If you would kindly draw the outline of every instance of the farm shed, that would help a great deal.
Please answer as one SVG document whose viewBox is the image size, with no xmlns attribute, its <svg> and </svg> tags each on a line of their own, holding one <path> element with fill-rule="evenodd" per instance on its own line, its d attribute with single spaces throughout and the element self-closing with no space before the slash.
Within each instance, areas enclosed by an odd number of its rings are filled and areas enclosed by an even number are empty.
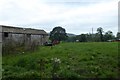
<svg viewBox="0 0 120 80">
<path fill-rule="evenodd" d="M 32 45 L 43 45 L 43 42 L 44 44 L 47 40 L 47 38 L 48 34 L 43 30 L 34 29 L 28 28 L 24 28 L 16 27 L 8 26 L 0 25 L 0 29 L 2 29 L 0 32 L 1 37 L 2 35 L 2 44 L 3 46 L 14 45 L 14 46 L 23 45 L 26 47 L 30 47 Z"/>
<path fill-rule="evenodd" d="M 12 42 L 13 41 L 21 43 L 29 43 L 27 42 L 32 43 L 34 41 L 36 41 L 37 44 L 42 45 L 43 45 L 44 41 L 45 43 L 47 39 L 46 40 L 47 34 L 44 30 L 40 30 L 28 28 L 21 28 L 8 26 L 0 26 L 1 27 L 2 27 L 2 40 L 3 44 L 7 42 Z"/>
</svg>

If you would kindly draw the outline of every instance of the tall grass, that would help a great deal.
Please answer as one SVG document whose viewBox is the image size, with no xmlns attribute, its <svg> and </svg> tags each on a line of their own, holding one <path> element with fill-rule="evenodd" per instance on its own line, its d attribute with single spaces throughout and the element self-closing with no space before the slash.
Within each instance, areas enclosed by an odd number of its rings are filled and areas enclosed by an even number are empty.
<svg viewBox="0 0 120 80">
<path fill-rule="evenodd" d="M 94 42 L 90 43 L 62 43 L 58 45 L 52 47 L 40 46 L 38 50 L 34 52 L 22 53 L 12 55 L 8 55 L 3 57 L 3 70 L 4 68 L 3 75 L 3 79 L 12 78 L 52 78 L 77 78 L 75 79 L 84 78 L 118 78 L 118 73 L 120 68 L 118 66 L 118 43 L 116 42 Z M 54 59 L 58 59 L 58 60 L 57 64 Z M 60 64 L 59 62 L 60 60 Z"/>
</svg>

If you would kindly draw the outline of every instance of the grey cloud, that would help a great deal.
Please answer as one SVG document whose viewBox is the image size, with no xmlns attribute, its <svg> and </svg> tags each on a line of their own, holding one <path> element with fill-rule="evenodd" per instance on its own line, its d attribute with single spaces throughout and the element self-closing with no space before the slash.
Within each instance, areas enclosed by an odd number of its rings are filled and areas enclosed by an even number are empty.
<svg viewBox="0 0 120 80">
<path fill-rule="evenodd" d="M 108 2 L 113 1 L 113 0 L 99 0 L 90 0 L 92 1 L 86 0 L 67 0 L 65 1 L 61 0 L 61 2 L 54 0 L 51 1 L 45 0 L 47 2 L 43 4 L 47 7 L 44 9 L 51 9 L 47 11 L 47 10 L 42 9 L 40 12 L 38 9 L 42 7 L 38 4 L 37 5 L 37 9 L 36 7 L 29 10 L 23 8 L 27 6 L 20 7 L 22 6 L 22 4 L 18 5 L 15 4 L 17 3 L 10 3 L 11 7 L 3 7 L 4 11 L 0 12 L 2 13 L 0 20 L 0 22 L 6 22 L 6 24 L 11 24 L 15 26 L 28 27 L 40 29 L 43 29 L 47 31 L 47 32 L 51 31 L 53 27 L 60 26 L 64 27 L 67 31 L 67 32 L 72 33 L 78 34 L 83 33 L 88 33 L 90 32 L 92 27 L 93 27 L 95 31 L 100 26 L 104 28 L 105 30 L 105 31 L 109 29 L 114 30 L 112 31 L 117 32 L 117 9 L 115 9 L 111 11 L 100 13 L 96 13 L 95 15 L 93 11 L 92 14 L 89 10 L 87 13 L 87 9 L 91 7 L 92 6 L 99 4 L 100 6 L 100 3 L 104 3 L 107 5 Z M 82 11 L 78 11 L 82 9 L 80 8 L 83 8 Z M 88 8 L 84 8 L 87 6 L 88 6 Z M 117 1 L 118 0 L 114 0 L 115 1 Z M 43 13 L 43 14 L 40 13 L 44 12 Z M 97 10 L 92 10 L 95 11 Z M 94 8 L 93 6 L 92 8 Z M 99 9 L 98 11 L 100 11 Z M 48 8 L 49 7 L 51 8 Z"/>
</svg>

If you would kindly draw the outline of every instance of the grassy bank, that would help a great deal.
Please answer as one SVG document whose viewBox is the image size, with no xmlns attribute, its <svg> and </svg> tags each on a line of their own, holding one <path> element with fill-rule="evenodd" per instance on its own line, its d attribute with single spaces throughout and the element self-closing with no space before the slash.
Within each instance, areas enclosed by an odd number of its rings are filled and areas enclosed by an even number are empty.
<svg viewBox="0 0 120 80">
<path fill-rule="evenodd" d="M 118 76 L 118 43 L 116 42 L 95 42 L 93 43 L 62 43 L 58 45 L 51 47 L 53 48 L 44 46 L 40 47 L 39 48 L 37 51 L 30 53 L 21 53 L 14 55 L 8 55 L 3 57 L 3 78 L 44 78 L 77 78 L 75 79 L 84 78 L 117 78 Z"/>
</svg>

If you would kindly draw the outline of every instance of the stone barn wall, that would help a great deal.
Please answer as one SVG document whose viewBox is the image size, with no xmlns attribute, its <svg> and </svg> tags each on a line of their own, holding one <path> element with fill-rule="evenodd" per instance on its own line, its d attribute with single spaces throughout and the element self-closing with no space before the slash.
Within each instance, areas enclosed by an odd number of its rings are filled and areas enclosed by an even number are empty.
<svg viewBox="0 0 120 80">
<path fill-rule="evenodd" d="M 18 47 L 18 51 L 21 46 L 25 48 L 27 51 L 27 49 L 31 50 L 35 48 L 35 47 L 39 45 L 43 45 L 43 42 L 44 44 L 47 40 L 47 34 L 44 30 L 40 30 L 28 28 L 21 28 L 15 27 L 5 26 L 0 26 L 1 27 L 2 27 L 2 34 L 1 32 L 2 36 L 2 39 L 3 53 L 6 52 L 4 53 L 9 53 L 14 51 L 11 51 L 17 49 L 14 47 Z M 6 49 L 9 48 L 11 49 Z M 12 48 L 13 46 L 13 50 Z"/>
</svg>

